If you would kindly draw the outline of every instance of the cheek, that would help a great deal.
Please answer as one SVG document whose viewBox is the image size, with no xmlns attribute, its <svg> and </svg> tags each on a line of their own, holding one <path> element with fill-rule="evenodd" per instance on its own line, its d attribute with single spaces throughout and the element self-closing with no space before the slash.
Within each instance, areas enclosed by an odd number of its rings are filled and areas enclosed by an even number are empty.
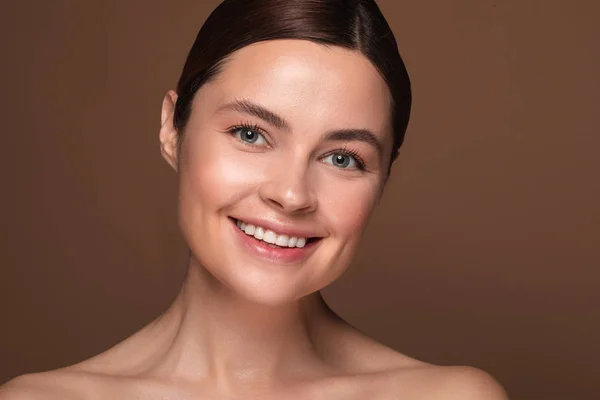
<svg viewBox="0 0 600 400">
<path fill-rule="evenodd" d="M 203 209 L 217 209 L 227 206 L 243 195 L 252 182 L 253 176 L 256 176 L 251 165 L 232 148 L 224 143 L 220 132 L 208 132 L 212 134 L 200 134 L 195 137 L 190 137 L 181 176 L 180 185 L 181 189 L 181 200 L 183 204 L 190 204 L 201 205 Z"/>
<path fill-rule="evenodd" d="M 362 180 L 348 181 L 330 182 L 323 191 L 320 201 L 320 207 L 330 226 L 335 235 L 339 237 L 343 237 L 352 242 L 357 242 L 360 238 L 371 215 L 378 198 L 379 192 L 379 183 L 368 179 L 360 179 Z"/>
</svg>

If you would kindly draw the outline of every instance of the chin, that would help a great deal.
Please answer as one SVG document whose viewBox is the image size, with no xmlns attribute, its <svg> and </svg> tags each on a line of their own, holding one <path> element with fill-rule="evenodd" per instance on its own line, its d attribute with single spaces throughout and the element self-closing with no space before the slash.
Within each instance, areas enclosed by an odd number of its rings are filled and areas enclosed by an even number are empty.
<svg viewBox="0 0 600 400">
<path fill-rule="evenodd" d="M 320 289 L 320 285 L 314 282 L 310 285 L 305 277 L 307 271 L 300 270 L 292 271 L 289 265 L 263 265 L 246 261 L 242 262 L 229 263 L 230 268 L 222 268 L 213 274 L 220 283 L 235 295 L 249 302 L 271 306 L 278 306 L 294 302 Z"/>
<path fill-rule="evenodd" d="M 284 288 L 273 286 L 271 287 L 263 287 L 259 288 L 253 287 L 239 287 L 235 289 L 235 293 L 246 301 L 252 303 L 270 307 L 275 307 L 282 306 L 294 303 L 300 299 L 315 292 L 303 292 L 292 290 L 287 290 Z"/>
<path fill-rule="evenodd" d="M 281 306 L 295 302 L 320 290 L 336 279 L 341 273 L 332 276 L 332 270 L 314 270 L 317 265 L 328 268 L 333 264 L 316 261 L 303 265 L 280 264 L 258 260 L 248 257 L 241 259 L 231 252 L 226 259 L 220 259 L 218 263 L 206 262 L 197 266 L 211 276 L 214 282 L 233 296 L 248 302 L 272 307 Z M 335 262 L 337 270 L 341 269 L 341 265 Z"/>
</svg>

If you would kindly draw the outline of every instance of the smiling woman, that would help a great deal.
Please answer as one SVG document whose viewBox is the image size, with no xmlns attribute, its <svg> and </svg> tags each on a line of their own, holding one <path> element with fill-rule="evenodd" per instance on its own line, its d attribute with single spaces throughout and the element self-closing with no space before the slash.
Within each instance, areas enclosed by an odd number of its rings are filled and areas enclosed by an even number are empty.
<svg viewBox="0 0 600 400">
<path fill-rule="evenodd" d="M 484 372 L 464 367 L 438 367 L 414 360 L 370 339 L 342 320 L 326 305 L 319 291 L 340 276 L 350 263 L 401 146 L 408 121 L 411 99 L 409 79 L 389 27 L 373 0 L 225 0 L 203 25 L 191 50 L 176 91 L 169 91 L 162 102 L 161 154 L 177 173 L 179 181 L 179 224 L 190 251 L 189 270 L 182 291 L 168 311 L 139 332 L 103 354 L 64 369 L 17 378 L 2 388 L 1 399 L 42 398 L 143 398 L 380 399 L 500 399 L 506 397 L 497 383 Z"/>
</svg>

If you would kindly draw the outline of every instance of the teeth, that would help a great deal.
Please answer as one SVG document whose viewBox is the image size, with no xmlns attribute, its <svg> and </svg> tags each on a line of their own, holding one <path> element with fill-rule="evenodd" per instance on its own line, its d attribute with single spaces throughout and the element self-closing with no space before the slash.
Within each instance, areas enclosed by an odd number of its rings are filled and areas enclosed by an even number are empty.
<svg viewBox="0 0 600 400">
<path fill-rule="evenodd" d="M 269 230 L 267 230 L 264 235 L 264 236 L 262 240 L 266 242 L 271 244 L 275 244 L 277 239 L 277 235 L 273 232 Z"/>
<path fill-rule="evenodd" d="M 306 238 L 290 237 L 286 235 L 279 235 L 270 230 L 265 230 L 264 228 L 236 220 L 236 225 L 249 236 L 254 236 L 256 239 L 261 240 L 267 243 L 276 245 L 282 247 L 295 248 L 293 247 L 301 248 L 306 245 Z"/>
<path fill-rule="evenodd" d="M 250 224 L 248 224 L 245 228 L 244 230 L 247 235 L 253 236 L 255 233 L 255 226 Z"/>
<path fill-rule="evenodd" d="M 288 247 L 292 248 L 295 247 L 298 239 L 297 237 L 292 237 L 289 239 L 288 246 Z"/>
<path fill-rule="evenodd" d="M 288 246 L 289 241 L 289 237 L 286 235 L 281 235 L 279 236 L 278 236 L 275 243 L 277 246 L 286 247 Z"/>
</svg>

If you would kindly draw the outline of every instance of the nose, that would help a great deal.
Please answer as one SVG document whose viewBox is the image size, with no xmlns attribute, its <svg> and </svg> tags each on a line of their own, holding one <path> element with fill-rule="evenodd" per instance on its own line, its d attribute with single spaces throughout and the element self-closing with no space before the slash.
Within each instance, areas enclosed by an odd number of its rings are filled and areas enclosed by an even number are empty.
<svg viewBox="0 0 600 400">
<path fill-rule="evenodd" d="M 260 186 L 259 193 L 261 199 L 271 207 L 288 214 L 309 213 L 315 211 L 317 207 L 317 198 L 308 181 L 306 170 L 300 171 L 293 168 L 284 168 L 273 175 Z"/>
</svg>

